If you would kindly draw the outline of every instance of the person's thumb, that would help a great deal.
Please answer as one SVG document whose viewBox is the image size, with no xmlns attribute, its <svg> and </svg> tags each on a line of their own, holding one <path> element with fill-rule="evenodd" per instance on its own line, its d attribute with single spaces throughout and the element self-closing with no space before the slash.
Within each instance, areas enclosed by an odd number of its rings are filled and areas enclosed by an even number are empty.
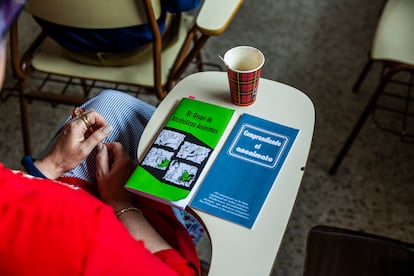
<svg viewBox="0 0 414 276">
<path fill-rule="evenodd" d="M 86 138 L 83 142 L 84 146 L 88 147 L 88 148 L 92 149 L 98 145 L 100 143 L 112 132 L 113 128 L 113 127 L 109 125 L 99 129 L 95 130 L 94 132 L 90 134 L 90 136 Z"/>
<path fill-rule="evenodd" d="M 109 172 L 109 161 L 108 152 L 106 147 L 103 143 L 99 143 L 97 146 L 98 151 L 96 157 L 96 176 L 98 180 Z"/>
</svg>

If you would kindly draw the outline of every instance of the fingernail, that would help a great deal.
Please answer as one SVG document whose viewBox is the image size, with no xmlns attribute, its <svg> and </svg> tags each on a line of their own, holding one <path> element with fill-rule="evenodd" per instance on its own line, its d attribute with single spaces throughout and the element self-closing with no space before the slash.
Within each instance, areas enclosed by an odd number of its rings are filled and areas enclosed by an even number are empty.
<svg viewBox="0 0 414 276">
<path fill-rule="evenodd" d="M 97 146 L 98 151 L 101 151 L 103 148 L 103 143 L 99 143 Z"/>
<path fill-rule="evenodd" d="M 112 132 L 113 128 L 113 127 L 109 125 L 104 128 L 102 130 L 104 134 L 110 134 Z"/>
</svg>

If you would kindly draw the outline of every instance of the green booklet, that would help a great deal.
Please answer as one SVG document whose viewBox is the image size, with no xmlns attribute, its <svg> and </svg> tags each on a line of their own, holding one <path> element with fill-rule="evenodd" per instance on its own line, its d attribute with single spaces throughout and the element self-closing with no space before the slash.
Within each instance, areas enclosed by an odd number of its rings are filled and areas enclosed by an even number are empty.
<svg viewBox="0 0 414 276">
<path fill-rule="evenodd" d="M 129 191 L 181 208 L 185 208 L 191 200 L 207 170 L 217 153 L 215 149 L 222 143 L 223 137 L 235 113 L 232 109 L 189 98 L 183 98 L 174 110 L 146 153 L 144 158 L 135 170 L 125 186 Z"/>
</svg>

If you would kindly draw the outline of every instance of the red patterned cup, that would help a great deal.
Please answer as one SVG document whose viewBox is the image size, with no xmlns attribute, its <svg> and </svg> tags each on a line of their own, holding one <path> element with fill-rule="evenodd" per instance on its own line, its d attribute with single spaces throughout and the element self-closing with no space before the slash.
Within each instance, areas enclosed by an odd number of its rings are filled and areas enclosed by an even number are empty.
<svg viewBox="0 0 414 276">
<path fill-rule="evenodd" d="M 250 105 L 254 103 L 256 99 L 257 92 L 260 76 L 265 59 L 261 51 L 253 47 L 247 46 L 237 46 L 227 51 L 223 58 L 226 65 L 230 90 L 230 96 L 233 103 L 237 105 L 244 106 Z"/>
</svg>

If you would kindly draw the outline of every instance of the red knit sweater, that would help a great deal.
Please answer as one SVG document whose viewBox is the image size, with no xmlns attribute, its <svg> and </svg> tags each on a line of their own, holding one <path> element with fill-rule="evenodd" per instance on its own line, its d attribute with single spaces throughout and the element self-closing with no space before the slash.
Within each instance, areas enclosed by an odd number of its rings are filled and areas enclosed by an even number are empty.
<svg viewBox="0 0 414 276">
<path fill-rule="evenodd" d="M 197 275 L 199 269 L 196 258 L 196 253 L 189 242 L 191 240 L 175 221 L 172 214 L 160 213 L 153 208 L 144 207 L 145 215 L 158 231 L 163 230 L 162 236 L 175 248 L 181 253 L 173 249 L 161 251 L 153 254 L 146 249 L 143 242 L 134 240 L 123 225 L 119 222 L 110 206 L 106 205 L 82 189 L 71 185 L 45 179 L 34 178 L 9 170 L 0 163 L 0 275 L 168 275 Z"/>
</svg>

